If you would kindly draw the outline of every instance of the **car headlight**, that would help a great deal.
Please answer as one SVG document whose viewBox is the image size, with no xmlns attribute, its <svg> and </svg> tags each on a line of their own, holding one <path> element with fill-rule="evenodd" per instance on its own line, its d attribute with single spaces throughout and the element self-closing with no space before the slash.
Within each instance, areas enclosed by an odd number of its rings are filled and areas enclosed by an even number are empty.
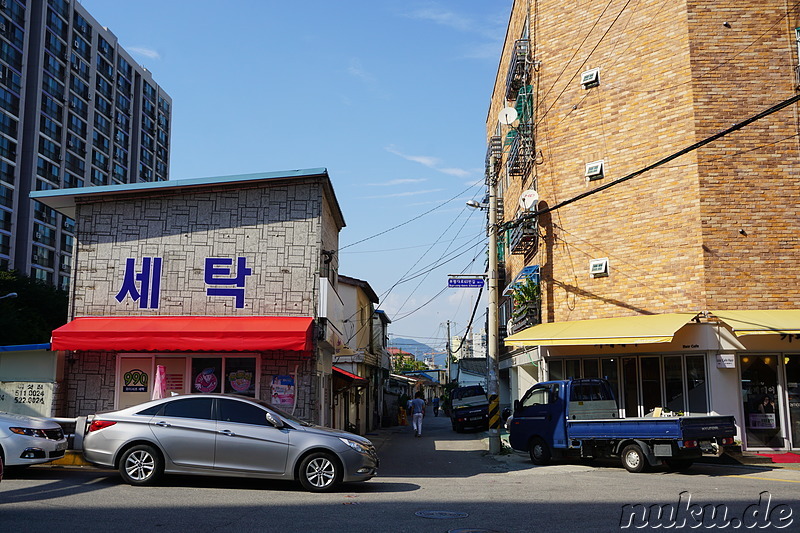
<svg viewBox="0 0 800 533">
<path fill-rule="evenodd" d="M 9 430 L 14 433 L 19 435 L 23 435 L 31 437 L 47 438 L 46 434 L 44 430 L 32 428 L 14 427 L 10 427 Z"/>
<path fill-rule="evenodd" d="M 357 452 L 368 456 L 370 452 L 368 447 L 360 442 L 345 438 L 340 437 L 339 440 Z"/>
</svg>

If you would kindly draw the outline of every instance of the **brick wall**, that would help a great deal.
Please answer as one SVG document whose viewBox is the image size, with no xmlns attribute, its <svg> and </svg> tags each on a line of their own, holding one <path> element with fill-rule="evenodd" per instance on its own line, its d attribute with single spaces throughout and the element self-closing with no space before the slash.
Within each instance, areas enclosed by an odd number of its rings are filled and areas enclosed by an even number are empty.
<svg viewBox="0 0 800 533">
<path fill-rule="evenodd" d="M 552 206 L 632 173 L 793 95 L 794 20 L 775 25 L 783 14 L 784 4 L 777 2 L 716 2 L 675 3 L 646 0 L 622 9 L 625 2 L 613 1 L 603 15 L 605 3 L 544 0 L 537 2 L 538 17 L 532 26 L 536 65 L 531 76 L 536 96 L 536 143 L 539 156 L 534 171 L 543 206 Z M 514 273 L 527 263 L 543 265 L 543 314 L 545 322 L 720 308 L 768 308 L 798 305 L 800 298 L 794 267 L 800 257 L 798 222 L 792 211 L 799 201 L 800 187 L 792 169 L 797 158 L 795 106 L 748 130 L 551 213 L 539 221 L 544 240 L 537 258 L 511 257 L 509 263 Z M 505 105 L 505 78 L 512 42 L 521 36 L 529 2 L 516 0 L 487 121 L 487 137 L 495 133 L 497 112 Z M 534 178 L 512 179 L 505 193 L 506 220 L 513 219 L 518 195 Z M 590 259 L 609 258 L 610 277 L 591 278 L 588 271 Z M 600 86 L 586 90 L 580 86 L 580 72 L 600 67 Z M 605 178 L 595 181 L 585 180 L 585 163 L 605 160 Z"/>
</svg>

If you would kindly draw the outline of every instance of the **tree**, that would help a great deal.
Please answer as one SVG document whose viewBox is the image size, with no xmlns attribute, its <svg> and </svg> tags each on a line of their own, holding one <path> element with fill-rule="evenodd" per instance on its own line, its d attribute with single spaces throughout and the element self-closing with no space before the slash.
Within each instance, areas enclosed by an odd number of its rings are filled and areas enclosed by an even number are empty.
<svg viewBox="0 0 800 533">
<path fill-rule="evenodd" d="M 0 296 L 16 293 L 14 298 L 7 297 L 0 300 L 0 345 L 37 344 L 50 342 L 52 331 L 67 322 L 68 308 L 68 293 L 40 280 L 35 279 L 15 271 L 0 271 Z"/>
</svg>

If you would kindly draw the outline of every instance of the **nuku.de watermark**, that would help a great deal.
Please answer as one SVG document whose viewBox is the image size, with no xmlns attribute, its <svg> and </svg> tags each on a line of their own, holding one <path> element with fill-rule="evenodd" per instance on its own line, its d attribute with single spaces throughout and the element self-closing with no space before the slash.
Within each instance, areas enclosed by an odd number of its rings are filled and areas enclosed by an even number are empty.
<svg viewBox="0 0 800 533">
<path fill-rule="evenodd" d="M 779 529 L 788 527 L 793 524 L 792 509 L 788 504 L 773 504 L 771 495 L 768 491 L 760 492 L 758 502 L 748 505 L 739 516 L 731 512 L 726 504 L 704 504 L 692 503 L 692 496 L 687 490 L 679 493 L 678 504 L 627 504 L 623 506 L 620 521 L 620 529 L 666 528 L 705 528 L 762 529 L 768 527 Z"/>
</svg>

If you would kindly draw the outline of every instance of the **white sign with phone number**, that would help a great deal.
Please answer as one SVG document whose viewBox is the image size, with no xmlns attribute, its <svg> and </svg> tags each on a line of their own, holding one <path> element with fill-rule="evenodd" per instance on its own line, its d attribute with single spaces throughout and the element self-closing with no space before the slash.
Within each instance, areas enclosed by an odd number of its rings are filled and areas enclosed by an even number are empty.
<svg viewBox="0 0 800 533">
<path fill-rule="evenodd" d="M 31 382 L 0 382 L 0 411 L 16 414 L 47 417 L 51 416 L 54 385 L 53 383 Z"/>
</svg>

